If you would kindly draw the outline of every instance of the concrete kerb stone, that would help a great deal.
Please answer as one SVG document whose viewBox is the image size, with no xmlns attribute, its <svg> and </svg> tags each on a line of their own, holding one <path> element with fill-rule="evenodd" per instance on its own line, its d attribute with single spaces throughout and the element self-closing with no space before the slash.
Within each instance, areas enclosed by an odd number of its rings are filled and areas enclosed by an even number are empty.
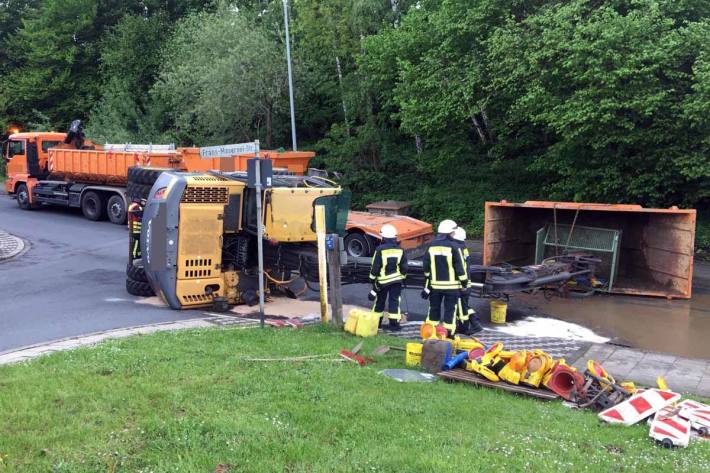
<svg viewBox="0 0 710 473">
<path fill-rule="evenodd" d="M 17 256 L 24 252 L 29 246 L 24 240 L 5 231 L 0 230 L 0 262 L 4 261 Z"/>
<path fill-rule="evenodd" d="M 40 344 L 28 346 L 13 350 L 0 353 L 0 365 L 11 364 L 30 360 L 49 353 L 94 345 L 107 340 L 123 338 L 136 335 L 145 335 L 162 331 L 167 331 L 216 327 L 223 327 L 225 326 L 203 319 L 199 318 L 187 320 L 154 324 L 117 329 L 62 339 Z"/>
</svg>

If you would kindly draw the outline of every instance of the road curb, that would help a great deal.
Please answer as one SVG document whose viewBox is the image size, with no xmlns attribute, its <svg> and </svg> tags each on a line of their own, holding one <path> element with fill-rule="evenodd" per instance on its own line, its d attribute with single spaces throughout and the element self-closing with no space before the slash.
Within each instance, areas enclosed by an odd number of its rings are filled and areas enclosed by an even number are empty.
<svg viewBox="0 0 710 473">
<path fill-rule="evenodd" d="M 0 262 L 16 257 L 24 251 L 28 246 L 23 239 L 10 234 L 0 229 Z"/>
<path fill-rule="evenodd" d="M 12 364 L 30 360 L 48 354 L 60 351 L 64 351 L 82 347 L 92 346 L 108 340 L 117 339 L 138 335 L 144 335 L 158 332 L 188 329 L 222 327 L 226 325 L 218 323 L 214 320 L 222 317 L 210 317 L 208 318 L 199 318 L 170 322 L 143 325 L 103 331 L 77 336 L 64 338 L 0 352 L 0 366 Z M 255 325 L 247 325 L 250 327 Z"/>
</svg>

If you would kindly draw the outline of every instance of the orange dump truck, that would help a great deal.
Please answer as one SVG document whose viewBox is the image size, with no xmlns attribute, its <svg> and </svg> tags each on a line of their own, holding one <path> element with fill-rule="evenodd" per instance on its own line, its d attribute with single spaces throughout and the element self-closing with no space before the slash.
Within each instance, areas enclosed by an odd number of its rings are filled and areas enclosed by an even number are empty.
<svg viewBox="0 0 710 473">
<path fill-rule="evenodd" d="M 80 208 L 87 219 L 96 220 L 107 218 L 114 224 L 125 224 L 129 197 L 126 186 L 129 167 L 138 166 L 199 172 L 214 170 L 227 172 L 246 171 L 249 155 L 237 155 L 226 158 L 201 158 L 200 149 L 195 147 L 175 148 L 169 145 L 107 145 L 103 147 L 65 133 L 51 132 L 31 132 L 11 134 L 3 147 L 3 156 L 7 163 L 6 191 L 17 200 L 19 206 L 24 209 L 38 208 L 42 205 L 56 205 Z M 346 227 L 345 248 L 351 256 L 371 256 L 380 238 L 379 233 L 381 226 L 387 223 L 396 226 L 403 248 L 410 249 L 418 247 L 432 240 L 432 228 L 430 224 L 397 213 L 403 210 L 401 205 L 391 206 L 392 202 L 380 209 L 367 209 L 378 214 L 362 212 L 351 212 Z M 263 149 L 260 156 L 272 160 L 274 169 L 291 174 L 304 175 L 308 170 L 308 163 L 315 153 L 311 152 L 281 152 Z"/>
<path fill-rule="evenodd" d="M 106 217 L 113 223 L 125 224 L 129 196 L 126 189 L 128 168 L 134 166 L 150 167 L 188 171 L 204 171 L 211 170 L 234 171 L 245 170 L 247 156 L 213 159 L 200 159 L 199 148 L 175 148 L 170 145 L 107 145 L 103 147 L 82 139 L 80 143 L 66 133 L 50 132 L 13 133 L 3 145 L 3 157 L 6 161 L 8 178 L 5 183 L 5 190 L 17 199 L 18 205 L 24 209 L 35 209 L 44 204 L 81 208 L 85 217 L 91 220 L 100 220 Z M 304 174 L 308 161 L 315 154 L 306 152 L 280 152 L 265 150 L 262 155 L 274 160 L 274 166 L 284 168 L 290 172 Z"/>
</svg>

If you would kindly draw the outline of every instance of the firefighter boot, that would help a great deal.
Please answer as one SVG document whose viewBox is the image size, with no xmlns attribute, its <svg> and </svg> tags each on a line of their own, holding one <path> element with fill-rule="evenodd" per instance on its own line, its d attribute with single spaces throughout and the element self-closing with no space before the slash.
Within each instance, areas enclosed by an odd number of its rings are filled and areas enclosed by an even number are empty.
<svg viewBox="0 0 710 473">
<path fill-rule="evenodd" d="M 471 335 L 482 331 L 483 329 L 482 324 L 481 326 L 480 321 L 477 316 L 471 316 L 469 320 L 468 321 L 468 335 Z"/>
<path fill-rule="evenodd" d="M 391 331 L 397 331 L 401 330 L 401 326 L 399 320 L 393 319 L 389 319 L 389 323 L 388 328 Z"/>
</svg>

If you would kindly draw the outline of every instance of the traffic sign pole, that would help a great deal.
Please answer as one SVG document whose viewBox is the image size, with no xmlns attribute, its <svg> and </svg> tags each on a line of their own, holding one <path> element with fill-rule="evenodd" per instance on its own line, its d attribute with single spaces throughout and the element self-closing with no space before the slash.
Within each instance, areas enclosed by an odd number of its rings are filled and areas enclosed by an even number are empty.
<svg viewBox="0 0 710 473">
<path fill-rule="evenodd" d="M 256 153 L 255 158 L 255 178 L 256 202 L 257 224 L 257 241 L 258 263 L 258 268 L 259 282 L 258 280 L 259 296 L 260 325 L 263 329 L 265 323 L 264 308 L 264 275 L 263 252 L 263 227 L 262 204 L 261 161 L 259 157 L 259 140 L 255 140 Z"/>
</svg>

